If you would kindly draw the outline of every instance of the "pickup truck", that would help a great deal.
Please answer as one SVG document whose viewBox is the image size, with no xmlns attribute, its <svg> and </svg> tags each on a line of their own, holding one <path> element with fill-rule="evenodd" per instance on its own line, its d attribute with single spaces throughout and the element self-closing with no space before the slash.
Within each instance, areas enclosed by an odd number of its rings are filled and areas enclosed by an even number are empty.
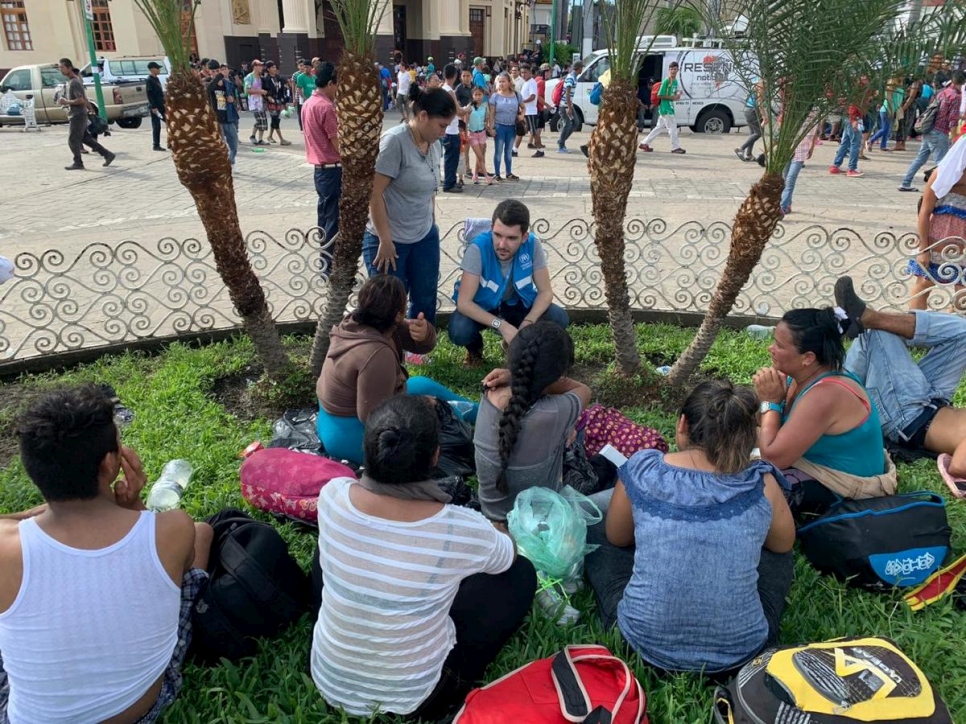
<svg viewBox="0 0 966 724">
<path fill-rule="evenodd" d="M 66 79 L 60 72 L 56 63 L 14 67 L 0 82 L 0 94 L 10 90 L 20 99 L 25 100 L 31 95 L 35 105 L 36 120 L 40 124 L 67 123 L 66 110 L 57 104 L 57 100 L 65 90 Z M 144 82 L 132 81 L 109 84 L 102 83 L 102 87 L 108 122 L 115 122 L 122 128 L 136 128 L 141 126 L 142 118 L 150 114 Z M 0 115 L 0 125 L 22 125 L 24 119 L 20 116 Z M 96 105 L 97 100 L 92 78 L 84 79 L 89 101 Z"/>
</svg>

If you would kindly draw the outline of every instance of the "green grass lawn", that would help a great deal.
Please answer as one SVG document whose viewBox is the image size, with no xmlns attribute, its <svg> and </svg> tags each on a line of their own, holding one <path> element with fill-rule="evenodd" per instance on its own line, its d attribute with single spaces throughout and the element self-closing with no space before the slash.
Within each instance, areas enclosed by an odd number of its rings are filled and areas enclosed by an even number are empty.
<svg viewBox="0 0 966 724">
<path fill-rule="evenodd" d="M 215 382 L 228 378 L 238 379 L 251 370 L 254 355 L 246 338 L 199 348 L 175 344 L 157 356 L 130 354 L 107 358 L 64 374 L 31 377 L 1 386 L 0 394 L 0 513 L 18 510 L 41 502 L 11 446 L 10 422 L 32 392 L 55 384 L 91 380 L 113 384 L 124 403 L 136 412 L 135 420 L 123 433 L 123 439 L 140 453 L 150 480 L 157 476 L 166 460 L 187 457 L 196 467 L 195 479 L 185 498 L 185 509 L 199 519 L 229 505 L 242 505 L 238 487 L 239 454 L 252 440 L 270 440 L 270 413 L 251 415 L 220 403 Z M 913 614 L 898 595 L 867 594 L 818 575 L 801 557 L 796 562 L 796 578 L 783 623 L 783 643 L 792 644 L 841 636 L 877 634 L 892 637 L 925 671 L 948 704 L 955 720 L 966 722 L 966 660 L 963 656 L 966 616 L 947 601 Z M 165 717 L 165 722 L 359 722 L 327 708 L 307 673 L 312 627 L 306 619 L 278 640 L 265 642 L 256 658 L 205 670 L 188 664 L 181 696 Z M 607 367 L 614 354 L 606 326 L 572 327 L 577 350 L 577 376 L 591 382 L 609 404 L 619 401 L 626 415 L 659 429 L 673 442 L 674 415 L 653 390 L 649 395 L 616 380 Z M 617 651 L 622 648 L 618 634 L 600 630 L 591 594 L 584 590 L 575 603 L 585 614 L 577 625 L 559 628 L 534 610 L 489 672 L 491 680 L 532 659 L 551 655 L 568 643 L 602 642 Z M 631 654 L 628 659 L 646 689 L 652 723 L 665 724 L 711 722 L 712 687 L 692 675 L 657 676 Z M 705 363 L 703 373 L 747 383 L 758 367 L 768 363 L 767 345 L 740 332 L 724 331 Z M 444 340 L 427 365 L 416 370 L 475 398 L 482 373 L 461 368 L 462 354 Z M 693 331 L 668 326 L 640 325 L 639 346 L 651 365 L 673 361 L 689 342 Z M 931 460 L 899 467 L 901 489 L 946 491 Z M 300 562 L 308 568 L 315 537 L 291 525 L 276 524 Z M 948 508 L 955 553 L 966 550 L 966 503 L 951 501 Z M 289 339 L 294 354 L 305 355 L 308 341 Z M 490 338 L 487 356 L 496 365 L 500 357 L 494 339 Z M 304 404 L 313 404 L 314 388 L 305 389 Z M 966 402 L 963 386 L 956 397 L 960 405 Z M 639 400 L 657 400 L 647 407 Z"/>
</svg>

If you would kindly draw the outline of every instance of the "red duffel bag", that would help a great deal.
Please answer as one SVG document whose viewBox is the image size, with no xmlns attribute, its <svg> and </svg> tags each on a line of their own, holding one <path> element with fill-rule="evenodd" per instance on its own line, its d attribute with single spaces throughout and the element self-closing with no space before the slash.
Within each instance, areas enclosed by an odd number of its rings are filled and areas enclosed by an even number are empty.
<svg viewBox="0 0 966 724">
<path fill-rule="evenodd" d="M 596 645 L 571 645 L 552 657 L 532 662 L 483 687 L 472 690 L 452 724 L 505 724 L 509 722 L 525 722 L 529 724 L 648 724 L 645 694 L 642 687 L 625 662 L 616 657 L 605 647 Z"/>
</svg>

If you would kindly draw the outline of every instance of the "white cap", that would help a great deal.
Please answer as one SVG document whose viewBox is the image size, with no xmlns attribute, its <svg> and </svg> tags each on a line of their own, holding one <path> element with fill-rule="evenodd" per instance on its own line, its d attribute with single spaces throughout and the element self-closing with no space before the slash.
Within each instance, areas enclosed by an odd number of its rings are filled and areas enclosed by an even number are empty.
<svg viewBox="0 0 966 724">
<path fill-rule="evenodd" d="M 3 283 L 12 279 L 15 277 L 14 271 L 15 271 L 14 263 L 5 257 L 0 256 L 0 283 Z"/>
</svg>

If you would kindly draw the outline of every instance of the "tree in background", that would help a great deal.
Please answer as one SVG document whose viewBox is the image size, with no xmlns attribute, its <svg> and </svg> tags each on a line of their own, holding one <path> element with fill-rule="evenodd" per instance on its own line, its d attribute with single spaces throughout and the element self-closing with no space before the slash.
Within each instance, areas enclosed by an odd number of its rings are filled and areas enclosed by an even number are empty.
<svg viewBox="0 0 966 724">
<path fill-rule="evenodd" d="M 284 380 L 290 369 L 290 365 L 266 302 L 264 292 L 249 260 L 245 239 L 240 228 L 227 149 L 210 105 L 206 88 L 190 67 L 189 58 L 194 13 L 198 3 L 186 5 L 183 0 L 135 0 L 162 44 L 171 66 L 165 89 L 165 115 L 168 143 L 179 180 L 192 196 L 213 252 L 217 270 L 228 290 L 231 301 L 241 318 L 267 376 L 274 381 Z"/>
<path fill-rule="evenodd" d="M 661 7 L 656 11 L 656 19 L 655 32 L 659 34 L 675 35 L 680 38 L 689 38 L 702 32 L 705 25 L 705 21 L 701 13 L 693 7 L 684 5 L 675 7 Z"/>
<path fill-rule="evenodd" d="M 337 111 L 340 151 L 343 169 L 342 193 L 339 204 L 339 231 L 335 239 L 332 268 L 329 284 L 325 312 L 317 327 L 310 360 L 312 372 L 317 376 L 320 372 L 329 346 L 331 329 L 341 321 L 354 286 L 362 250 L 362 241 L 367 222 L 383 120 L 382 95 L 379 76 L 375 68 L 375 38 L 377 29 L 388 3 L 381 0 L 332 0 L 332 7 L 342 32 L 344 47 L 337 74 Z"/>
<path fill-rule="evenodd" d="M 735 10 L 749 19 L 745 36 L 732 47 L 737 69 L 749 89 L 759 77 L 771 109 L 763 129 L 767 168 L 759 181 L 754 184 L 735 216 L 727 260 L 697 335 L 672 368 L 668 378 L 671 385 L 684 385 L 707 355 L 742 288 L 746 285 L 781 217 L 780 196 L 784 187 L 783 173 L 800 141 L 814 129 L 816 122 L 845 102 L 858 100 L 872 88 L 885 87 L 888 78 L 914 72 L 921 59 L 937 51 L 947 55 L 950 49 L 962 47 L 964 26 L 961 6 L 946 5 L 945 17 L 932 17 L 898 28 L 896 22 L 906 0 L 864 0 L 858 4 L 849 0 L 746 0 Z"/>
</svg>

